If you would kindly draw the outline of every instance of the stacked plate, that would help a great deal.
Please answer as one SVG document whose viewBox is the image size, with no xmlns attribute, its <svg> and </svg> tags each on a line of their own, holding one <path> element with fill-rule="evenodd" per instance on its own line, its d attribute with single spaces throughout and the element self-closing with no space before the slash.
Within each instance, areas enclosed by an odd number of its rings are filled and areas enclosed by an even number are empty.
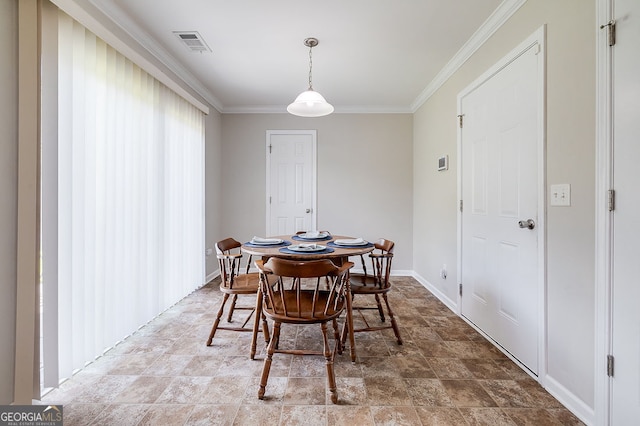
<svg viewBox="0 0 640 426">
<path fill-rule="evenodd" d="M 353 239 L 337 239 L 332 242 L 340 247 L 340 245 L 345 246 L 350 246 L 367 245 L 369 241 L 367 241 L 362 238 L 357 238 Z"/>
<path fill-rule="evenodd" d="M 263 238 L 254 236 L 251 240 L 250 242 L 253 244 L 258 245 L 277 245 L 283 243 L 283 239 L 271 238 Z"/>
<path fill-rule="evenodd" d="M 317 244 L 300 244 L 296 245 L 292 245 L 287 247 L 288 250 L 302 252 L 314 252 L 321 251 L 326 249 L 326 246 Z"/>
<path fill-rule="evenodd" d="M 296 235 L 298 238 L 306 240 L 318 240 L 327 238 L 330 234 L 328 232 L 310 231 L 305 233 Z"/>
</svg>

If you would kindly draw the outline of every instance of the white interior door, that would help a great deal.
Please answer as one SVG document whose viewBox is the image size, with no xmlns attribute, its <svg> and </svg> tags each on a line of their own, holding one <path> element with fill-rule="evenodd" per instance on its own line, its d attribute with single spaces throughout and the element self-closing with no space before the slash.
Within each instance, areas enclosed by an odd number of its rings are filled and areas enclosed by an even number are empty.
<svg viewBox="0 0 640 426">
<path fill-rule="evenodd" d="M 269 130 L 267 134 L 267 164 L 266 168 L 267 194 L 266 200 L 267 204 L 267 235 L 277 235 L 292 234 L 300 230 L 316 230 L 316 130 L 285 130 L 281 131 Z"/>
<path fill-rule="evenodd" d="M 614 0 L 614 16 L 616 20 L 616 44 L 612 47 L 613 59 L 613 185 L 616 193 L 615 209 L 613 213 L 612 292 L 611 314 L 612 324 L 611 352 L 615 361 L 614 375 L 611 379 L 611 425 L 636 425 L 640 420 L 640 257 L 640 200 L 638 164 L 640 159 L 640 57 L 638 46 L 640 39 L 640 2 L 636 0 Z"/>
<path fill-rule="evenodd" d="M 463 116 L 463 125 L 460 131 L 461 151 L 461 193 L 463 204 L 461 216 L 461 313 L 535 374 L 538 374 L 540 319 L 540 294 L 542 275 L 539 268 L 544 264 L 539 247 L 541 240 L 539 202 L 543 197 L 539 178 L 541 173 L 543 136 L 540 127 L 543 70 L 539 44 L 532 43 L 508 57 L 459 96 L 460 112 Z M 527 226 L 530 219 L 532 230 Z"/>
</svg>

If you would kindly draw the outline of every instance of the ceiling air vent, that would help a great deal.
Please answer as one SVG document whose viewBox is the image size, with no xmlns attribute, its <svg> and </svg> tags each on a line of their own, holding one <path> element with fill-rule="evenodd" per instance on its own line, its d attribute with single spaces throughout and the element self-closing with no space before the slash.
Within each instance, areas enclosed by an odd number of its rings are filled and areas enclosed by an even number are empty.
<svg viewBox="0 0 640 426">
<path fill-rule="evenodd" d="M 178 37 L 189 50 L 196 52 L 211 52 L 211 50 L 198 32 L 194 31 L 183 32 L 181 31 L 174 31 L 173 33 Z"/>
</svg>

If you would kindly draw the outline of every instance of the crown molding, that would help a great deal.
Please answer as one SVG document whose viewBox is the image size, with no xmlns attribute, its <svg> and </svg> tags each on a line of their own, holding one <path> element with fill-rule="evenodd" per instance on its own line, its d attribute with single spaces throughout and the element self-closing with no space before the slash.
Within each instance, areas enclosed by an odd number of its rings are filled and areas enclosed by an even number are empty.
<svg viewBox="0 0 640 426">
<path fill-rule="evenodd" d="M 414 112 L 409 108 L 411 107 L 394 105 L 386 106 L 356 106 L 358 105 L 350 106 L 336 106 L 335 111 L 337 113 L 350 114 L 348 113 L 359 114 L 410 114 Z"/>
<path fill-rule="evenodd" d="M 263 113 L 286 113 L 286 106 L 269 105 L 265 106 L 231 107 L 226 107 L 189 71 L 183 66 L 163 47 L 158 43 L 120 8 L 114 2 L 95 0 L 86 0 L 91 4 L 131 37 L 186 84 L 201 96 L 220 113 L 236 113 L 240 114 Z M 415 113 L 457 70 L 500 28 L 527 0 L 504 0 L 481 26 L 442 69 L 413 102 L 410 106 L 348 106 L 336 107 L 335 113 Z"/>
<path fill-rule="evenodd" d="M 206 114 L 209 114 L 211 104 L 207 104 L 202 96 L 198 96 L 188 89 L 174 76 L 170 75 L 155 62 L 150 59 L 137 49 L 127 43 L 119 36 L 112 31 L 112 22 L 106 23 L 107 17 L 103 16 L 98 16 L 98 12 L 89 2 L 93 0 L 50 0 L 58 9 L 64 12 L 126 57 L 142 69 L 185 99 Z"/>
<path fill-rule="evenodd" d="M 415 113 L 450 77 L 497 31 L 527 0 L 504 0 L 492 14 L 443 68 L 416 99 L 412 104 L 410 110 Z"/>
<path fill-rule="evenodd" d="M 189 71 L 183 66 L 163 47 L 158 43 L 134 21 L 118 6 L 113 2 L 108 2 L 97 0 L 87 0 L 116 25 L 140 44 L 145 49 L 159 61 L 202 97 L 220 113 L 223 109 L 222 103 Z"/>
<path fill-rule="evenodd" d="M 340 107 L 336 106 L 333 114 L 409 114 L 414 113 L 408 107 L 400 106 L 344 106 Z M 226 107 L 220 112 L 224 114 L 273 114 L 278 113 L 289 114 L 286 110 L 286 105 L 281 105 L 279 106 L 273 105 L 271 106 L 259 106 L 237 107 Z"/>
<path fill-rule="evenodd" d="M 224 107 L 220 113 L 227 114 L 266 114 L 287 113 L 286 109 L 286 105 L 256 105 L 252 106 L 238 106 Z"/>
</svg>

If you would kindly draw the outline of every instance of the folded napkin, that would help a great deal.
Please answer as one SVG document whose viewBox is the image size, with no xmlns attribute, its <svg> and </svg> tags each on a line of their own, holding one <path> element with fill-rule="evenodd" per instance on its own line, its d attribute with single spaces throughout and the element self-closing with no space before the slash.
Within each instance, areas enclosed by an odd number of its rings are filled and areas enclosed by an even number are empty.
<svg viewBox="0 0 640 426">
<path fill-rule="evenodd" d="M 310 243 L 312 244 L 299 244 L 298 246 L 301 248 L 316 249 L 317 247 L 318 246 L 314 243 Z"/>
<path fill-rule="evenodd" d="M 320 231 L 308 231 L 305 233 L 305 237 L 311 238 L 315 238 L 320 236 Z"/>
<path fill-rule="evenodd" d="M 281 239 L 271 238 L 265 238 L 254 236 L 251 241 L 253 243 L 261 243 L 265 244 L 266 243 L 270 243 L 277 244 L 282 242 L 282 240 Z"/>
<path fill-rule="evenodd" d="M 350 245 L 364 244 L 365 242 L 363 238 L 357 238 L 353 239 L 338 239 L 334 241 L 335 244 Z"/>
</svg>

